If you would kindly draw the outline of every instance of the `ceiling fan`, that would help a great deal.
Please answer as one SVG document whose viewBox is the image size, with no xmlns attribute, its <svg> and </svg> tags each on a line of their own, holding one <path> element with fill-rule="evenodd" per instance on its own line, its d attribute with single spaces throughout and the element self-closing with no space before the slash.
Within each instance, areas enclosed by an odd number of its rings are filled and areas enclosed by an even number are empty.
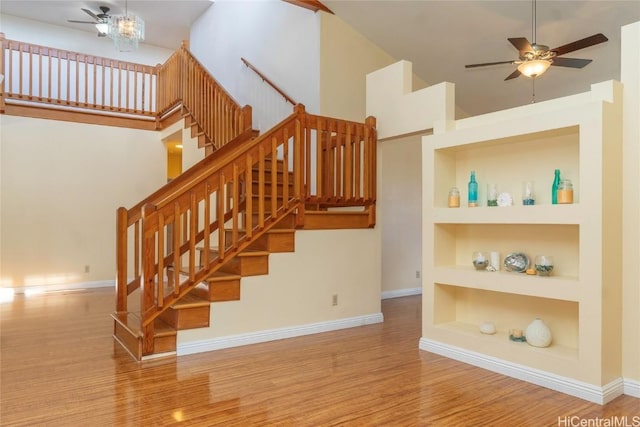
<svg viewBox="0 0 640 427">
<path fill-rule="evenodd" d="M 505 78 L 505 80 L 513 79 L 518 77 L 522 74 L 528 77 L 536 77 L 544 73 L 551 65 L 574 68 L 582 68 L 592 62 L 592 59 L 565 58 L 559 57 L 565 54 L 598 44 L 605 42 L 609 39 L 600 33 L 551 49 L 548 46 L 536 43 L 536 0 L 532 1 L 532 33 L 533 43 L 530 43 L 526 37 L 508 38 L 508 40 L 519 52 L 519 56 L 517 60 L 473 64 L 465 65 L 465 68 L 474 68 L 478 67 L 502 64 L 517 64 L 518 66 L 515 71 Z"/>
<path fill-rule="evenodd" d="M 67 22 L 73 23 L 90 24 L 95 25 L 98 32 L 98 37 L 103 37 L 107 36 L 108 30 L 108 20 L 110 16 L 108 13 L 111 8 L 104 6 L 100 6 L 101 13 L 96 14 L 90 10 L 85 8 L 81 8 L 81 10 L 90 16 L 95 20 L 93 21 L 71 20 L 67 20 Z"/>
</svg>

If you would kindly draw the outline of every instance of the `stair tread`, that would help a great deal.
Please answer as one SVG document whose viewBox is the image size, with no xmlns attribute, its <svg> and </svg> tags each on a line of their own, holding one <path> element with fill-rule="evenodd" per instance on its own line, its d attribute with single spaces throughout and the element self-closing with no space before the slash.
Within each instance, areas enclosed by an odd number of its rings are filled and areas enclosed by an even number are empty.
<svg viewBox="0 0 640 427">
<path fill-rule="evenodd" d="M 205 280 L 210 281 L 215 281 L 230 280 L 241 279 L 242 276 L 240 275 L 235 274 L 227 273 L 220 271 L 216 271 Z"/>
<path fill-rule="evenodd" d="M 269 251 L 260 250 L 246 249 L 236 255 L 236 256 L 241 257 L 262 256 L 271 254 L 270 253 Z M 208 249 L 212 252 L 218 252 L 218 247 L 211 247 Z M 197 250 L 202 251 L 206 249 L 202 247 L 198 247 Z"/>
<path fill-rule="evenodd" d="M 154 337 L 159 337 L 176 335 L 177 333 L 176 329 L 167 324 L 158 318 L 154 319 Z"/>
<path fill-rule="evenodd" d="M 273 228 L 266 231 L 265 234 L 269 234 L 270 233 L 274 234 L 285 233 L 296 232 L 295 228 L 287 228 L 277 229 Z M 238 232 L 240 234 L 246 234 L 246 229 L 239 229 Z M 225 231 L 227 232 L 231 232 L 234 230 L 226 228 Z"/>
<path fill-rule="evenodd" d="M 210 302 L 192 293 L 188 293 L 178 301 L 171 306 L 175 309 L 180 309 L 197 307 L 201 307 L 210 305 Z"/>
<path fill-rule="evenodd" d="M 143 336 L 142 332 L 140 328 L 141 321 L 139 313 L 135 312 L 112 312 L 112 317 L 122 325 L 134 336 L 139 338 Z M 161 320 L 157 318 L 154 321 L 154 337 L 166 336 L 175 335 L 176 333 L 175 329 Z"/>
</svg>

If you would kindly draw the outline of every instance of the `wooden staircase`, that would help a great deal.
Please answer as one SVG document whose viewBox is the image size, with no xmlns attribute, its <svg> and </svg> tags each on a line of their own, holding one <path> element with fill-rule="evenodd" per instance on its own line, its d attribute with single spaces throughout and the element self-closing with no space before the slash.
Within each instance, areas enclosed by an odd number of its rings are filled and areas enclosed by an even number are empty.
<svg viewBox="0 0 640 427">
<path fill-rule="evenodd" d="M 120 208 L 118 215 L 118 300 L 114 320 L 114 336 L 137 360 L 175 352 L 177 330 L 209 326 L 211 303 L 241 299 L 241 277 L 269 274 L 269 253 L 295 251 L 295 231 L 299 229 L 367 228 L 375 225 L 375 119 L 370 119 L 364 124 L 310 115 L 299 104 L 291 116 L 259 137 L 229 143 L 209 156 L 162 189 L 130 210 Z"/>
<path fill-rule="evenodd" d="M 252 129 L 251 106 L 240 106 L 183 45 L 164 64 L 154 67 L 10 40 L 0 33 L 0 70 L 4 71 L 5 81 L 0 91 L 0 113 L 159 131 L 182 118 L 207 155 L 204 159 L 129 209 L 118 208 L 116 223 L 116 308 L 113 314 L 115 339 L 137 359 L 174 352 L 176 348 L 176 330 L 208 326 L 210 303 L 240 299 L 242 277 L 269 273 L 269 253 L 294 251 L 296 229 L 366 228 L 375 225 L 376 181 L 376 122 L 371 116 L 361 123 L 309 114 L 298 104 L 291 115 L 260 136 Z M 108 82 L 88 84 L 86 76 L 98 69 L 111 76 Z M 54 82 L 71 89 L 64 95 L 41 82 Z M 79 81 L 84 78 L 84 90 L 79 90 Z M 23 81 L 41 83 L 25 85 Z"/>
</svg>

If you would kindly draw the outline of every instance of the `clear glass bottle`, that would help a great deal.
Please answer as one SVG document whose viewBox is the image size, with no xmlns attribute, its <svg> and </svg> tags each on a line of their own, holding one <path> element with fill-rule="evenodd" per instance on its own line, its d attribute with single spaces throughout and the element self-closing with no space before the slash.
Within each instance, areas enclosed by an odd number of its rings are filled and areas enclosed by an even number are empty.
<svg viewBox="0 0 640 427">
<path fill-rule="evenodd" d="M 453 187 L 449 190 L 448 201 L 448 207 L 452 208 L 456 208 L 460 207 L 460 193 L 458 188 L 457 187 Z"/>
<path fill-rule="evenodd" d="M 573 204 L 573 188 L 571 180 L 567 179 L 564 179 L 560 181 L 557 192 L 557 204 Z"/>
<path fill-rule="evenodd" d="M 475 175 L 475 171 L 471 171 L 470 180 L 468 184 L 468 207 L 478 207 L 478 184 Z"/>
<path fill-rule="evenodd" d="M 487 206 L 491 207 L 492 206 L 498 206 L 497 200 L 498 194 L 498 192 L 496 184 L 488 184 L 487 187 Z"/>
<path fill-rule="evenodd" d="M 523 184 L 522 199 L 523 205 L 534 205 L 535 203 L 535 198 L 533 188 L 533 182 L 529 181 L 524 181 Z"/>
</svg>

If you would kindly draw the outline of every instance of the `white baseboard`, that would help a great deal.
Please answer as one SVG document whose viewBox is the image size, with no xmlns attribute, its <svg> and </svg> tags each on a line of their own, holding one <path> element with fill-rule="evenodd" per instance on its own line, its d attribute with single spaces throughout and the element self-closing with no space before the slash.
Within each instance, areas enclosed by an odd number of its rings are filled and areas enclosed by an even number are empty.
<svg viewBox="0 0 640 427">
<path fill-rule="evenodd" d="M 106 280 L 104 281 L 99 281 L 65 284 L 57 284 L 37 286 L 28 286 L 11 288 L 15 294 L 24 294 L 37 293 L 56 292 L 65 291 L 69 290 L 74 291 L 85 289 L 101 288 L 110 287 L 115 287 L 115 280 Z"/>
<path fill-rule="evenodd" d="M 424 338 L 420 338 L 418 348 L 495 372 L 580 398 L 595 403 L 604 404 L 625 393 L 626 383 L 621 377 L 603 386 L 597 386 L 511 362 Z"/>
<path fill-rule="evenodd" d="M 409 288 L 396 290 L 386 291 L 381 292 L 381 299 L 388 299 L 402 297 L 422 294 L 422 290 L 421 286 L 416 288 Z"/>
<path fill-rule="evenodd" d="M 624 379 L 624 394 L 627 395 L 638 398 L 640 398 L 640 381 L 633 380 L 629 379 Z"/>
<path fill-rule="evenodd" d="M 177 347 L 177 355 L 179 356 L 204 352 L 282 339 L 337 330 L 383 322 L 383 317 L 382 313 L 372 314 L 330 321 L 276 329 L 255 332 L 209 339 L 185 343 L 179 343 Z"/>
</svg>

